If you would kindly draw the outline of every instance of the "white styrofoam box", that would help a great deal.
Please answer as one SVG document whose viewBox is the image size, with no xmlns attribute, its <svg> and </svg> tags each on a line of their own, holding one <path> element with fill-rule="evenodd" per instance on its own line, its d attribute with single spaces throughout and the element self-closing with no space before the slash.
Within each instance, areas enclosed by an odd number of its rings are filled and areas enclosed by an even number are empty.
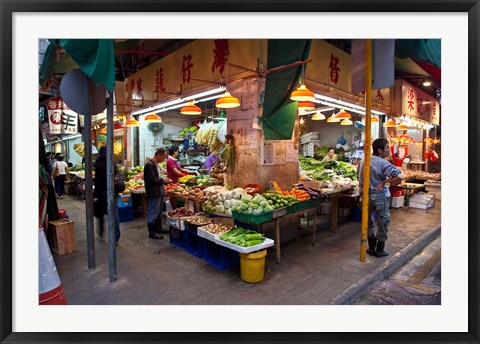
<svg viewBox="0 0 480 344">
<path fill-rule="evenodd" d="M 399 208 L 403 206 L 404 206 L 404 196 L 399 196 L 401 197 L 393 197 L 392 200 L 391 207 L 394 208 Z"/>
<path fill-rule="evenodd" d="M 413 195 L 412 195 L 409 201 L 409 207 L 421 209 L 428 209 L 433 207 L 435 199 L 434 195 L 431 195 L 422 193 L 418 193 Z"/>
<path fill-rule="evenodd" d="M 309 139 L 318 140 L 319 138 L 320 133 L 318 132 L 311 132 L 306 134 L 305 134 L 300 137 L 301 141 L 303 138 L 304 140 Z"/>
<path fill-rule="evenodd" d="M 265 249 L 274 245 L 274 240 L 267 238 L 264 239 L 263 243 L 256 245 L 247 247 L 243 247 L 229 243 L 218 238 L 218 237 L 213 241 L 217 244 L 224 247 L 231 249 L 240 253 L 250 253 Z"/>
</svg>

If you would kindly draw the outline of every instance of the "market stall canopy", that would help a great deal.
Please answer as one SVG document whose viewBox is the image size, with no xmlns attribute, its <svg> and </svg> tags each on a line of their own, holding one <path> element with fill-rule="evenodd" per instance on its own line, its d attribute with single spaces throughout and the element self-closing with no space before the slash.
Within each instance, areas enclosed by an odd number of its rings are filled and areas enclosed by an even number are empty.
<svg viewBox="0 0 480 344">
<path fill-rule="evenodd" d="M 266 140 L 287 140 L 291 139 L 295 122 L 297 115 L 297 109 L 298 103 L 290 100 L 290 95 L 298 85 L 299 80 L 303 70 L 306 66 L 301 66 L 286 68 L 276 72 L 267 74 L 266 80 L 264 105 L 262 117 L 260 119 L 264 132 Z M 267 65 L 269 69 L 287 65 L 300 61 L 307 60 L 310 51 L 311 40 L 305 39 L 272 39 L 268 41 L 268 60 Z"/>
<path fill-rule="evenodd" d="M 114 46 L 112 39 L 49 39 L 50 43 L 46 50 L 45 55 L 39 73 L 40 85 L 44 85 L 48 80 L 52 79 L 55 73 L 61 70 L 65 73 L 78 66 L 97 86 L 104 85 L 109 91 L 113 91 L 115 84 L 115 69 Z M 68 56 L 63 55 L 58 55 L 59 49 L 64 49 Z"/>
</svg>

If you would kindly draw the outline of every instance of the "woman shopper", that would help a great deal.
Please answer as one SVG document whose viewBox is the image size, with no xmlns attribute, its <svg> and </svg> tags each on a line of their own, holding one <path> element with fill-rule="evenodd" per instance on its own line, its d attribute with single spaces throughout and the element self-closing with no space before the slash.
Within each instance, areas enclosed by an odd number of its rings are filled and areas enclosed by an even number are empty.
<svg viewBox="0 0 480 344">
<path fill-rule="evenodd" d="M 179 154 L 179 148 L 176 146 L 172 146 L 169 150 L 169 155 L 166 164 L 167 173 L 167 177 L 172 180 L 172 183 L 177 183 L 179 178 L 186 175 L 188 172 L 181 167 L 177 159 L 177 158 Z"/>
<path fill-rule="evenodd" d="M 52 167 L 52 172 L 54 177 L 55 189 L 57 193 L 59 199 L 63 199 L 64 190 L 66 177 L 69 172 L 67 163 L 63 161 L 64 159 L 63 155 L 59 154 L 56 158 L 56 160 Z M 56 170 L 58 171 L 58 175 L 56 177 Z"/>
<path fill-rule="evenodd" d="M 386 241 L 388 237 L 388 226 L 390 222 L 390 215 L 389 206 L 385 189 L 385 183 L 394 183 L 403 180 L 401 172 L 397 167 L 388 162 L 385 158 L 390 155 L 390 149 L 388 140 L 384 139 L 377 139 L 372 143 L 373 151 L 370 162 L 370 183 L 368 192 L 369 196 L 368 223 L 368 246 L 367 253 L 373 256 L 380 257 L 384 257 L 389 254 L 384 250 Z M 364 158 L 358 166 L 357 171 L 359 186 L 359 191 L 362 196 L 363 192 L 363 184 Z M 373 216 L 373 211 L 376 211 L 377 221 L 377 230 L 375 233 L 375 222 Z"/>
<path fill-rule="evenodd" d="M 95 173 L 93 198 L 94 204 L 94 215 L 98 218 L 99 232 L 99 236 L 103 238 L 104 228 L 104 215 L 108 214 L 107 197 L 107 164 L 106 147 L 102 146 L 94 165 Z M 115 241 L 117 246 L 120 238 L 120 224 L 119 215 L 117 207 L 118 201 L 118 194 L 114 192 L 114 200 L 113 204 L 115 223 Z M 113 166 L 116 175 L 118 172 L 116 165 Z"/>
</svg>

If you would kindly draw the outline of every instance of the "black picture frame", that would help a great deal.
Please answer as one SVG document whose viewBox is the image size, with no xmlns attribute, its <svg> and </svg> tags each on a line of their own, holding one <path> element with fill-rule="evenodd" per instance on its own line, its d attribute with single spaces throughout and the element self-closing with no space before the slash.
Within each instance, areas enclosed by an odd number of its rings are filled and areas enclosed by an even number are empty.
<svg viewBox="0 0 480 344">
<path fill-rule="evenodd" d="M 260 0 L 256 1 L 232 1 L 228 2 L 216 0 L 188 1 L 99 1 L 34 1 L 0 0 L 2 33 L 0 45 L 1 56 L 0 87 L 0 145 L 2 152 L 2 167 L 0 171 L 0 195 L 1 199 L 0 216 L 1 225 L 0 236 L 0 337 L 1 343 L 140 343 L 193 343 L 206 342 L 267 343 L 301 343 L 305 342 L 336 343 L 376 342 L 383 343 L 479 343 L 479 241 L 478 200 L 480 192 L 478 180 L 479 162 L 479 79 L 479 23 L 480 5 L 478 0 L 456 1 L 451 0 L 429 1 L 380 1 L 370 0 L 366 1 L 340 0 L 335 1 L 303 0 L 293 2 Z M 187 10 L 191 12 L 272 12 L 335 12 L 468 12 L 468 66 L 469 70 L 468 85 L 468 143 L 469 155 L 473 157 L 468 163 L 469 186 L 468 199 L 468 234 L 469 238 L 468 255 L 469 259 L 468 272 L 468 332 L 462 333 L 316 333 L 242 333 L 90 333 L 36 333 L 12 331 L 12 234 L 13 230 L 12 207 L 13 192 L 12 187 L 12 121 L 10 116 L 12 109 L 12 17 L 15 12 L 112 12 L 113 4 L 115 12 L 178 12 Z M 32 158 L 36 154 L 24 150 L 26 156 Z"/>
</svg>

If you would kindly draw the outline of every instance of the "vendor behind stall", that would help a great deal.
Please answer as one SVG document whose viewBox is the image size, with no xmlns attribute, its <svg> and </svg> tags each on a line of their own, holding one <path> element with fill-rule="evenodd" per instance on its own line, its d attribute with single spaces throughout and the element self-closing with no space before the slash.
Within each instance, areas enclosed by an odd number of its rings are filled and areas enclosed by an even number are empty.
<svg viewBox="0 0 480 344">
<path fill-rule="evenodd" d="M 328 153 L 322 160 L 322 162 L 328 162 L 332 160 L 337 160 L 337 155 L 336 155 L 333 147 L 331 147 L 328 149 Z"/>
<path fill-rule="evenodd" d="M 169 155 L 166 164 L 167 173 L 167 177 L 172 180 L 172 183 L 177 183 L 179 178 L 186 175 L 188 172 L 181 167 L 177 159 L 177 158 L 179 154 L 179 148 L 176 146 L 172 146 L 169 150 Z"/>
<path fill-rule="evenodd" d="M 210 171 L 214 163 L 219 159 L 218 156 L 218 151 L 212 151 L 209 156 L 205 159 L 205 165 L 201 167 L 203 167 L 207 170 Z"/>
</svg>

